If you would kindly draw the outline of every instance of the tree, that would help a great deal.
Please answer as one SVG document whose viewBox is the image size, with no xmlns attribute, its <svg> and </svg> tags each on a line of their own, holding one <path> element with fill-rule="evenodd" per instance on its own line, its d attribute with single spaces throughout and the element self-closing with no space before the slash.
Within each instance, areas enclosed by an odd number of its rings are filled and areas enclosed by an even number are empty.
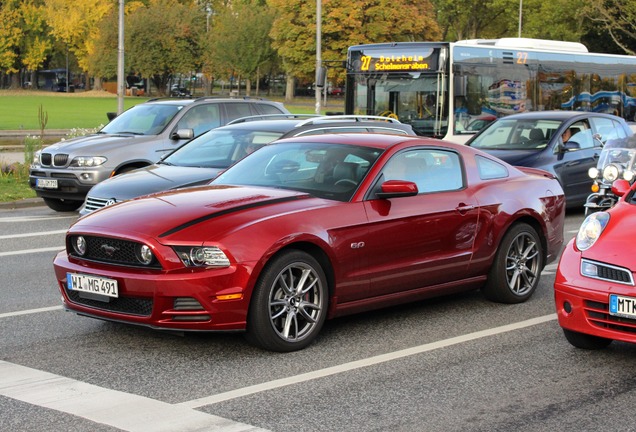
<svg viewBox="0 0 636 432">
<path fill-rule="evenodd" d="M 116 3 L 112 1 L 94 0 L 46 0 L 47 21 L 51 29 L 51 35 L 66 45 L 67 50 L 74 54 L 81 69 L 89 72 L 89 55 L 92 45 L 99 34 L 99 25 L 105 16 L 113 10 Z"/>
<path fill-rule="evenodd" d="M 200 68 L 201 58 L 201 51 L 200 47 L 201 33 L 206 31 L 205 13 L 193 2 L 182 3 L 176 0 L 150 0 L 147 6 L 141 6 L 130 12 L 126 19 L 125 43 L 126 47 L 126 62 L 127 68 L 140 74 L 144 77 L 150 78 L 160 94 L 165 95 L 170 78 L 177 74 L 188 74 Z"/>
<path fill-rule="evenodd" d="M 636 55 L 636 3 L 632 0 L 586 0 L 586 7 L 582 9 L 584 16 L 607 32 L 612 40 L 621 50 L 630 55 Z"/>
<path fill-rule="evenodd" d="M 203 54 L 208 68 L 212 73 L 228 75 L 235 74 L 247 78 L 247 94 L 250 94 L 251 78 L 259 79 L 258 73 L 261 67 L 272 60 L 275 56 L 269 35 L 274 18 L 273 11 L 264 5 L 249 1 L 235 2 L 230 6 L 223 9 L 215 18 L 210 32 L 206 34 L 206 49 Z"/>
<path fill-rule="evenodd" d="M 348 46 L 364 43 L 378 42 L 424 40 L 437 40 L 441 35 L 435 19 L 432 4 L 427 0 L 322 0 L 322 58 L 327 62 L 345 61 Z M 316 59 L 316 3 L 302 0 L 268 0 L 268 5 L 274 9 L 276 16 L 271 33 L 273 44 L 282 60 L 284 68 L 288 74 L 288 83 L 291 77 L 311 79 L 315 76 Z M 288 87 L 287 99 L 291 98 Z"/>
</svg>

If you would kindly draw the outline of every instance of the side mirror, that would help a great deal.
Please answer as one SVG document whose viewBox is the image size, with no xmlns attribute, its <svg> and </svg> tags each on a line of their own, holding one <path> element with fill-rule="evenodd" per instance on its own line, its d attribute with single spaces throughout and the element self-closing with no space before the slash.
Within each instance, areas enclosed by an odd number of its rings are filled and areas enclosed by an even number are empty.
<svg viewBox="0 0 636 432">
<path fill-rule="evenodd" d="M 384 182 L 381 186 L 381 192 L 376 193 L 376 197 L 386 199 L 398 197 L 403 197 L 414 196 L 418 194 L 418 189 L 416 184 L 412 182 L 400 180 L 391 180 Z"/>
<path fill-rule="evenodd" d="M 117 115 L 117 113 L 115 112 L 107 112 L 106 114 L 109 121 L 112 121 Z"/>
<path fill-rule="evenodd" d="M 194 130 L 192 129 L 178 129 L 170 135 L 170 139 L 173 140 L 192 139 L 194 136 Z"/>
<path fill-rule="evenodd" d="M 627 180 L 623 179 L 618 179 L 613 182 L 611 189 L 612 191 L 615 195 L 620 197 L 625 195 L 631 189 L 631 185 L 630 184 Z"/>
<path fill-rule="evenodd" d="M 568 141 L 564 143 L 562 147 L 562 151 L 566 152 L 580 149 L 580 146 L 578 142 L 574 141 Z"/>
</svg>

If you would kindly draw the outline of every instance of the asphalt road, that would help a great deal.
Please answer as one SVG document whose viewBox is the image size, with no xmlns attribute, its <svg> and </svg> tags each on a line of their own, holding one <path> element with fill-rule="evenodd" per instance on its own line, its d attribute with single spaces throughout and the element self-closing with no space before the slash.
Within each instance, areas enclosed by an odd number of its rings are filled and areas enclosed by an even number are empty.
<svg viewBox="0 0 636 432">
<path fill-rule="evenodd" d="M 520 305 L 504 305 L 487 302 L 477 291 L 329 321 L 315 344 L 300 352 L 278 355 L 248 346 L 241 334 L 185 334 L 161 332 L 82 317 L 62 310 L 52 268 L 54 252 L 63 248 L 64 231 L 77 215 L 54 212 L 43 206 L 12 210 L 0 210 L 0 431 L 257 431 L 561 431 L 636 430 L 633 421 L 635 345 L 614 342 L 607 350 L 591 352 L 575 349 L 566 342 L 556 322 L 552 291 L 556 262 L 545 269 L 539 289 L 529 301 Z M 566 238 L 572 238 L 584 216 L 580 212 L 567 215 Z"/>
</svg>

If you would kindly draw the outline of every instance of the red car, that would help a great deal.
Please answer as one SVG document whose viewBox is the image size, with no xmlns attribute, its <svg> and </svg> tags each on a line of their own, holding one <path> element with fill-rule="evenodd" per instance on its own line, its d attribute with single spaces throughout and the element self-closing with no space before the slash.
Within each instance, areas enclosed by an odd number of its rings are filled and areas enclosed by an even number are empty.
<svg viewBox="0 0 636 432">
<path fill-rule="evenodd" d="M 66 250 L 58 254 L 53 264 L 66 309 L 92 317 L 164 329 L 207 331 L 246 330 L 247 339 L 258 346 L 275 351 L 292 351 L 305 347 L 315 339 L 325 319 L 461 291 L 482 289 L 488 299 L 511 304 L 527 300 L 536 289 L 543 265 L 555 259 L 563 244 L 564 196 L 556 178 L 541 170 L 515 168 L 470 147 L 415 137 L 374 134 L 335 134 L 292 138 L 267 145 L 231 167 L 209 185 L 150 195 L 104 208 L 78 220 L 67 232 Z"/>
<path fill-rule="evenodd" d="M 606 347 L 614 340 L 636 343 L 636 289 L 634 281 L 634 272 L 636 268 L 633 254 L 633 242 L 630 236 L 636 221 L 636 183 L 631 189 L 628 181 L 620 179 L 614 182 L 612 192 L 618 196 L 622 196 L 616 206 L 606 211 L 593 213 L 585 219 L 576 237 L 568 243 L 561 257 L 554 285 L 556 307 L 559 323 L 562 328 L 566 338 L 573 346 L 586 349 L 598 349 Z"/>
</svg>

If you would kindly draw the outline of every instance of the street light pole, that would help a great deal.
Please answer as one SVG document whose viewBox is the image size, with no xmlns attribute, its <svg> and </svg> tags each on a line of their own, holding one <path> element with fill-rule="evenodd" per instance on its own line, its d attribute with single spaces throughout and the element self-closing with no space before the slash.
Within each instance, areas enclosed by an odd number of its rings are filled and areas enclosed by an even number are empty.
<svg viewBox="0 0 636 432">
<path fill-rule="evenodd" d="M 519 20 L 518 33 L 518 37 L 521 38 L 522 30 L 522 8 L 523 0 L 520 0 L 519 5 Z"/>
<path fill-rule="evenodd" d="M 317 13 L 316 22 L 316 63 L 315 86 L 315 98 L 316 102 L 315 109 L 315 114 L 321 115 L 321 90 L 322 86 L 319 82 L 319 77 L 322 76 L 321 70 L 322 66 L 321 51 L 321 0 L 316 0 L 316 9 Z"/>
<path fill-rule="evenodd" d="M 125 90 L 124 79 L 124 0 L 119 0 L 119 21 L 118 44 L 118 57 L 117 80 L 117 87 L 118 105 L 117 112 L 119 116 L 124 110 L 124 94 Z"/>
</svg>

